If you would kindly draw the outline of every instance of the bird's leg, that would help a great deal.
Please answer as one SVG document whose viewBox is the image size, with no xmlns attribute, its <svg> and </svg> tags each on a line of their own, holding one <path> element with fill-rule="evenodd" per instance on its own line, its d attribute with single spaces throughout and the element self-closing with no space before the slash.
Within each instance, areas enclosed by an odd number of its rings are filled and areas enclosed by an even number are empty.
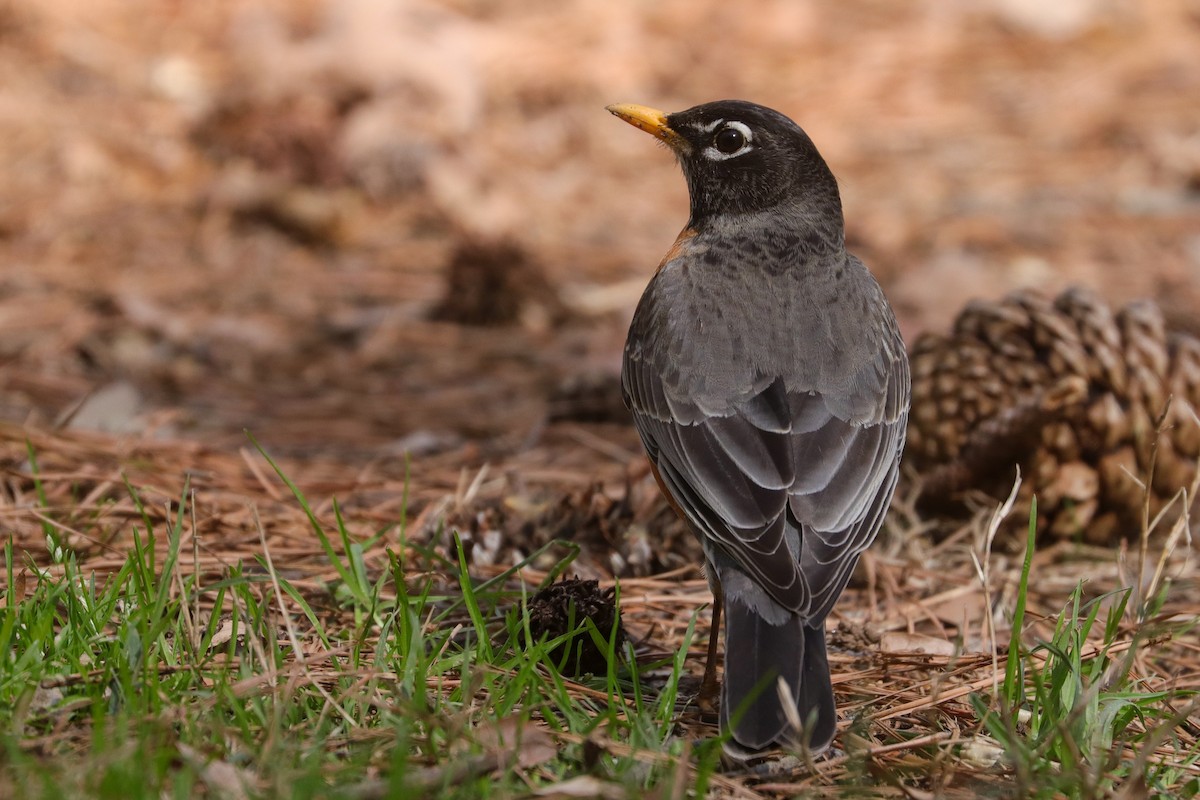
<svg viewBox="0 0 1200 800">
<path fill-rule="evenodd" d="M 716 709 L 715 702 L 719 690 L 719 684 L 716 674 L 717 652 L 721 617 L 723 593 L 719 582 L 713 582 L 714 598 L 711 623 L 709 635 L 705 670 L 697 699 L 697 704 L 700 709 L 706 712 L 712 712 Z"/>
</svg>

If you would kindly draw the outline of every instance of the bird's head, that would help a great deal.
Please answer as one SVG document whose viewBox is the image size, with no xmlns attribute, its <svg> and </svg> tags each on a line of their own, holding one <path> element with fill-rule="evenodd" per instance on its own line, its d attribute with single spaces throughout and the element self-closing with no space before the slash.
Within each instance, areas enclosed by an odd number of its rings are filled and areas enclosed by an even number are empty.
<svg viewBox="0 0 1200 800">
<path fill-rule="evenodd" d="M 700 225 L 713 215 L 755 213 L 772 209 L 789 210 L 805 216 L 818 211 L 828 214 L 828 208 L 835 208 L 840 228 L 841 205 L 836 180 L 806 133 L 788 117 L 764 106 L 737 100 L 725 100 L 699 105 L 681 112 L 667 113 L 635 104 L 612 104 L 606 109 L 628 123 L 659 138 L 675 153 L 687 180 L 691 198 L 691 225 Z"/>
</svg>

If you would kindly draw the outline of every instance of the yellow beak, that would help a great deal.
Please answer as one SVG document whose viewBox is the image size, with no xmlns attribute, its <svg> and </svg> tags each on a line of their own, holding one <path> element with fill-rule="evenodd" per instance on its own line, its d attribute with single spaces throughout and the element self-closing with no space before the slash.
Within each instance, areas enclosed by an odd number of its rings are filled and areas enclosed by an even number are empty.
<svg viewBox="0 0 1200 800">
<path fill-rule="evenodd" d="M 678 148 L 684 145 L 684 139 L 668 126 L 666 113 L 656 109 L 636 104 L 614 104 L 606 107 L 609 112 L 630 124 L 642 130 L 655 136 L 674 148 Z"/>
</svg>

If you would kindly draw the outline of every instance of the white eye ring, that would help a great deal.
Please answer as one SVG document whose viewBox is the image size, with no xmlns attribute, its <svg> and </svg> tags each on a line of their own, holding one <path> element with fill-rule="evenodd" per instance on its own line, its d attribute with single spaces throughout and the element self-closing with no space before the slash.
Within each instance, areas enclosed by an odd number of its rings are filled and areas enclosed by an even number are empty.
<svg viewBox="0 0 1200 800">
<path fill-rule="evenodd" d="M 726 154 L 710 144 L 703 152 L 705 158 L 715 161 L 721 161 L 740 156 L 753 149 L 753 138 L 751 128 L 740 121 L 731 120 L 724 123 L 723 129 L 733 129 L 742 134 L 744 141 L 743 145 L 736 151 Z"/>
</svg>

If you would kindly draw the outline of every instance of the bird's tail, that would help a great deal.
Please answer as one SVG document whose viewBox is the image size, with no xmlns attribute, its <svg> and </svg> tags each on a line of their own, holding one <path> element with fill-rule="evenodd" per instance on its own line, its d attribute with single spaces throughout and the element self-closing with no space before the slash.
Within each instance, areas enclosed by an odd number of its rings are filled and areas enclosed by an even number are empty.
<svg viewBox="0 0 1200 800">
<path fill-rule="evenodd" d="M 829 747 L 836 732 L 837 714 L 826 650 L 825 624 L 823 619 L 816 627 L 804 626 L 804 664 L 800 694 L 797 698 L 797 705 L 801 720 L 804 725 L 809 747 L 813 753 L 820 753 Z"/>
<path fill-rule="evenodd" d="M 799 616 L 789 615 L 781 625 L 771 624 L 757 612 L 726 594 L 725 665 L 720 713 L 722 730 L 732 730 L 733 743 L 750 751 L 762 749 L 775 742 L 801 738 L 792 730 L 777 687 L 778 678 L 782 677 L 792 695 L 812 753 L 819 753 L 830 745 L 836 730 L 836 713 L 827 659 L 823 622 L 817 627 L 808 627 Z"/>
</svg>

